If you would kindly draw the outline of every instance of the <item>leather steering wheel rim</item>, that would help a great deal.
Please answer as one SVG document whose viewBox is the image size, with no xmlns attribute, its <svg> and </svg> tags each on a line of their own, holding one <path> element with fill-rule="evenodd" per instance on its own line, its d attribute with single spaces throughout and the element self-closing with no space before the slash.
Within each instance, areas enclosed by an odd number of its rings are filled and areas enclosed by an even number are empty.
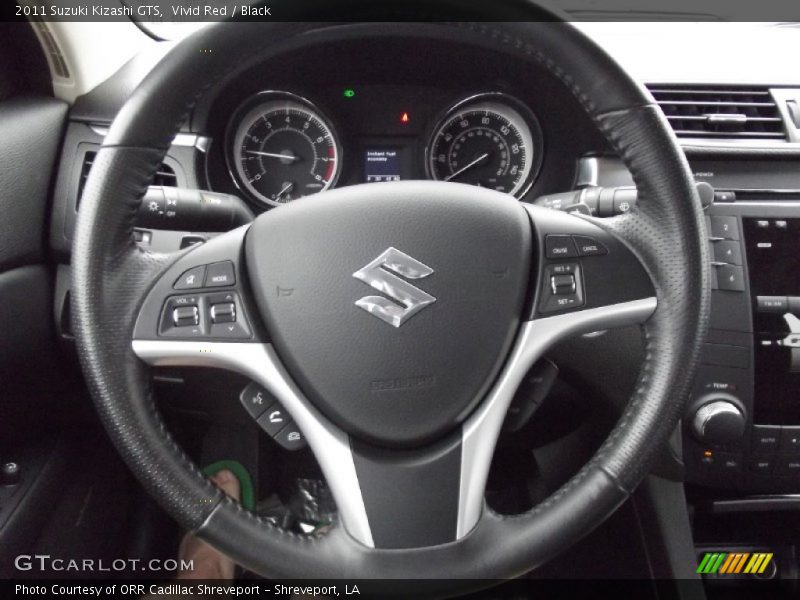
<svg viewBox="0 0 800 600">
<path fill-rule="evenodd" d="M 698 360 L 709 312 L 708 263 L 703 217 L 688 165 L 670 129 L 651 97 L 596 45 L 567 23 L 537 21 L 522 23 L 454 23 L 429 26 L 454 29 L 477 43 L 509 52 L 548 69 L 568 87 L 631 170 L 640 196 L 636 211 L 598 224 L 626 241 L 651 277 L 659 305 L 644 325 L 645 357 L 634 394 L 613 432 L 587 465 L 547 500 L 522 516 L 500 516 L 486 507 L 473 531 L 455 542 L 429 547 L 398 550 L 371 549 L 355 541 L 340 525 L 319 536 L 298 536 L 280 529 L 242 508 L 211 485 L 168 434 L 154 404 L 147 368 L 131 350 L 132 330 L 146 290 L 176 259 L 176 255 L 158 255 L 140 249 L 133 240 L 133 220 L 141 198 L 177 131 L 198 98 L 247 57 L 272 51 L 320 27 L 297 23 L 221 24 L 210 26 L 182 42 L 147 76 L 120 112 L 97 156 L 80 207 L 72 258 L 72 289 L 76 337 L 83 370 L 103 424 L 129 467 L 148 491 L 185 528 L 198 534 L 247 568 L 271 578 L 348 578 L 493 579 L 519 576 L 559 553 L 599 524 L 621 504 L 646 474 L 655 456 L 678 422 Z M 529 18 L 541 19 L 543 13 L 531 3 Z"/>
</svg>

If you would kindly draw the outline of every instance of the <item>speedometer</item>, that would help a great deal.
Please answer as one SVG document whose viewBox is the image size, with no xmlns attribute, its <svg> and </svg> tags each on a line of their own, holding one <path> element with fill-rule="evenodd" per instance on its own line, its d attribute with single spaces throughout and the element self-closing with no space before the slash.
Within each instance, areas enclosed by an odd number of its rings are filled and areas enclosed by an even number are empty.
<svg viewBox="0 0 800 600">
<path fill-rule="evenodd" d="M 533 114 L 520 102 L 504 94 L 492 93 L 470 97 L 460 102 L 450 109 L 434 130 L 427 151 L 427 168 L 432 179 L 465 183 L 485 187 L 520 197 L 524 195 L 530 188 L 541 164 L 542 156 L 542 137 L 541 130 Z"/>
<path fill-rule="evenodd" d="M 228 137 L 229 164 L 237 184 L 257 200 L 272 205 L 280 205 L 295 199 L 325 190 L 335 184 L 340 171 L 340 148 L 332 124 L 309 102 L 288 92 L 264 92 L 247 102 L 238 110 Z"/>
</svg>

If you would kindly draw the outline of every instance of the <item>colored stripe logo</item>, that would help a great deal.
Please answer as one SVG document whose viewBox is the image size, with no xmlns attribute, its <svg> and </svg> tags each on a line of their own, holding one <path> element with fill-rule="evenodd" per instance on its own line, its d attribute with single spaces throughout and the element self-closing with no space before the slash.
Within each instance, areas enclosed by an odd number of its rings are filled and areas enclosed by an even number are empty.
<svg viewBox="0 0 800 600">
<path fill-rule="evenodd" d="M 722 553 L 705 553 L 696 571 L 699 574 L 763 574 L 773 558 L 773 553 Z"/>
</svg>

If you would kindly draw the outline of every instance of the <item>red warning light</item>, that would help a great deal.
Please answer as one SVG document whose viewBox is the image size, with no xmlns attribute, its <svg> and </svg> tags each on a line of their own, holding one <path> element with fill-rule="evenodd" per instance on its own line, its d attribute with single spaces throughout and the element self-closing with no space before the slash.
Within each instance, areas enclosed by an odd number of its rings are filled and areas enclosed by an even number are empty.
<svg viewBox="0 0 800 600">
<path fill-rule="evenodd" d="M 400 120 L 401 123 L 405 124 L 409 123 L 410 119 L 409 113 L 404 111 L 401 115 Z"/>
</svg>

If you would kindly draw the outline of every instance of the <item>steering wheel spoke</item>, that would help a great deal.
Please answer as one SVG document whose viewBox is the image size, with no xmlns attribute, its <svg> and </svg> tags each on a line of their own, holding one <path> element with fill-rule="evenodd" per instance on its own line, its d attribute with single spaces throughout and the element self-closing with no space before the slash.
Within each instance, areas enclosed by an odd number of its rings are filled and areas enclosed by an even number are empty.
<svg viewBox="0 0 800 600">
<path fill-rule="evenodd" d="M 138 313 L 133 334 L 135 348 L 145 342 L 165 343 L 194 341 L 201 345 L 205 342 L 256 342 L 264 339 L 250 295 L 241 258 L 246 226 L 219 236 L 179 257 L 153 284 Z M 204 357 L 196 356 L 198 364 L 204 364 Z"/>
</svg>

